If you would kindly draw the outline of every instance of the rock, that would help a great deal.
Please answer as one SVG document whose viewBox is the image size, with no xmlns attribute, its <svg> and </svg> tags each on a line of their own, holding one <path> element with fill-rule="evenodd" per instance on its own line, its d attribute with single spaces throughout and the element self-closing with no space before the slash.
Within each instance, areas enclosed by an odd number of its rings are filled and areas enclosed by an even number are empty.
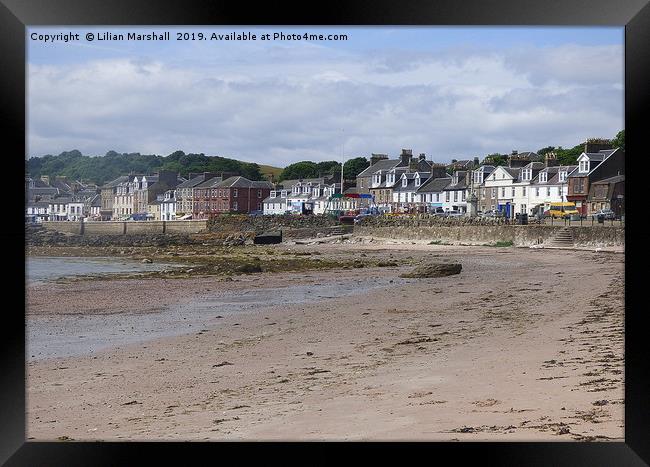
<svg viewBox="0 0 650 467">
<path fill-rule="evenodd" d="M 248 263 L 244 263 L 246 264 L 239 265 L 235 270 L 240 273 L 257 273 L 262 272 L 262 267 L 258 264 Z"/>
<path fill-rule="evenodd" d="M 307 356 L 312 356 L 313 354 L 313 352 L 309 351 L 307 352 L 306 353 Z"/>
<path fill-rule="evenodd" d="M 398 277 L 407 278 L 430 278 L 441 277 L 458 274 L 462 271 L 462 265 L 459 263 L 429 263 L 417 267 L 411 272 L 402 274 Z"/>
<path fill-rule="evenodd" d="M 145 258 L 141 260 L 141 263 L 150 264 L 154 262 L 152 260 L 148 258 Z"/>
</svg>

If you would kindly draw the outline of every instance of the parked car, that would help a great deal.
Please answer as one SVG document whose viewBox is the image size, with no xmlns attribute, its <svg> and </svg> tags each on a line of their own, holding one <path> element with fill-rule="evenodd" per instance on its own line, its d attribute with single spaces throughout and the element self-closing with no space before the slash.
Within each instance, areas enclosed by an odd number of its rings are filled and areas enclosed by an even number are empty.
<svg viewBox="0 0 650 467">
<path fill-rule="evenodd" d="M 436 207 L 431 213 L 436 216 L 441 216 L 445 215 L 445 212 L 443 208 L 441 207 Z"/>
<path fill-rule="evenodd" d="M 254 217 L 262 216 L 264 211 L 260 210 L 249 211 L 249 216 Z"/>
<path fill-rule="evenodd" d="M 592 219 L 597 220 L 600 215 L 604 216 L 604 219 L 609 220 L 615 219 L 616 217 L 615 213 L 612 210 L 608 209 L 602 209 L 592 214 Z"/>
<path fill-rule="evenodd" d="M 465 214 L 457 210 L 450 210 L 445 213 L 445 215 L 448 217 L 461 217 Z"/>
</svg>

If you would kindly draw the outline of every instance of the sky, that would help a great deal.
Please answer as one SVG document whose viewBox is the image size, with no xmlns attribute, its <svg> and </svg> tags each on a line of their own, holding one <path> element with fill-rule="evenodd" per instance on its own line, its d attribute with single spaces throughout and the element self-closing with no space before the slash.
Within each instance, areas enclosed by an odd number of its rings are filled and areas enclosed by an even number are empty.
<svg viewBox="0 0 650 467">
<path fill-rule="evenodd" d="M 180 150 L 283 167 L 302 160 L 339 160 L 379 153 L 396 157 L 403 147 L 437 162 L 478 157 L 497 152 L 534 151 L 550 145 L 571 147 L 591 137 L 613 138 L 624 126 L 624 29 L 620 27 L 252 27 L 124 27 L 29 27 L 27 31 L 27 158 L 77 149 L 86 155 L 102 155 L 110 150 L 165 155 Z M 279 32 L 286 34 L 346 34 L 346 41 L 303 40 L 261 40 L 262 34 Z M 101 34 L 154 33 L 170 32 L 170 41 L 99 41 Z M 256 40 L 239 41 L 209 40 L 212 33 L 223 35 L 234 32 L 255 33 Z M 80 41 L 43 42 L 37 35 L 79 33 Z M 206 40 L 176 41 L 176 33 L 204 33 Z M 93 42 L 84 39 L 88 32 L 95 34 Z"/>
</svg>

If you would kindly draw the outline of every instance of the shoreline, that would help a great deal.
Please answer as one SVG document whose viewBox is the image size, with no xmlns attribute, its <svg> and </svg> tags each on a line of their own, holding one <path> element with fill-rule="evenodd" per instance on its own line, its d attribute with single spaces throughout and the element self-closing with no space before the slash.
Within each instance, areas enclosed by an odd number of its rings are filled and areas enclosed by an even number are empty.
<svg viewBox="0 0 650 467">
<path fill-rule="evenodd" d="M 387 286 L 345 297 L 263 306 L 251 313 L 224 313 L 217 323 L 179 336 L 165 337 L 84 356 L 27 363 L 27 432 L 29 439 L 120 440 L 258 440 L 512 440 L 623 440 L 623 256 L 582 251 L 528 250 L 524 258 L 521 248 L 464 247 L 431 245 L 291 245 L 295 251 L 316 250 L 333 260 L 358 255 L 392 257 L 401 265 L 422 260 L 451 260 L 463 263 L 461 275 L 432 279 L 408 279 L 398 287 Z M 404 267 L 264 273 L 236 276 L 230 282 L 214 277 L 166 280 L 162 279 L 126 280 L 130 289 L 139 291 L 130 309 L 116 292 L 125 281 L 86 282 L 92 303 L 102 302 L 109 311 L 127 314 L 146 312 L 147 306 L 225 290 L 244 292 L 273 288 L 275 284 L 303 281 L 318 291 L 320 284 L 335 280 L 357 280 L 363 275 L 394 281 Z M 57 319 L 57 310 L 35 309 L 28 316 Z M 146 288 L 166 283 L 174 285 L 153 299 Z M 592 290 L 607 290 L 607 299 L 595 297 Z M 78 318 L 100 311 L 79 310 Z M 38 300 L 44 291 L 32 290 L 32 298 Z M 69 311 L 61 302 L 58 313 Z"/>
</svg>

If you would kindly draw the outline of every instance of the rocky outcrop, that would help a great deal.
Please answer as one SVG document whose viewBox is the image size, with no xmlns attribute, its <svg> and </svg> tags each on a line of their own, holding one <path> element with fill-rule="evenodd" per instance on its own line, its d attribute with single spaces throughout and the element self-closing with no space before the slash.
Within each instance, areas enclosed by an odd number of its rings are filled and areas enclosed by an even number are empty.
<svg viewBox="0 0 650 467">
<path fill-rule="evenodd" d="M 429 263 L 416 267 L 412 272 L 401 274 L 400 277 L 405 278 L 432 278 L 441 277 L 458 274 L 462 271 L 462 265 L 459 263 Z"/>
</svg>

